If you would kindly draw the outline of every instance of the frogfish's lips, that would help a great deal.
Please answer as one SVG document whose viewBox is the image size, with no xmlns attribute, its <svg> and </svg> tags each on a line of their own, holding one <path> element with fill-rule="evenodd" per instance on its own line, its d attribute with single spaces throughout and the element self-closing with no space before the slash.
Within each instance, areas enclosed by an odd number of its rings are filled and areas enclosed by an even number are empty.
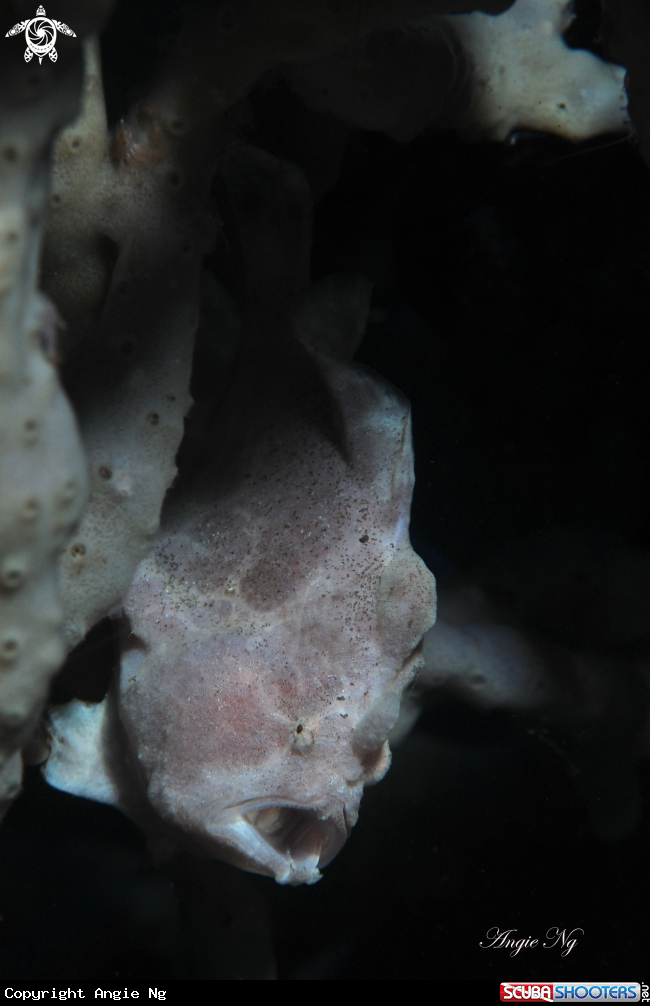
<svg viewBox="0 0 650 1006">
<path fill-rule="evenodd" d="M 281 884 L 313 884 L 321 878 L 320 868 L 326 866 L 339 852 L 348 836 L 343 806 L 338 804 L 325 807 L 319 804 L 305 806 L 277 799 L 252 800 L 227 808 L 209 829 L 211 835 L 229 848 L 231 862 L 250 871 L 272 876 Z"/>
</svg>

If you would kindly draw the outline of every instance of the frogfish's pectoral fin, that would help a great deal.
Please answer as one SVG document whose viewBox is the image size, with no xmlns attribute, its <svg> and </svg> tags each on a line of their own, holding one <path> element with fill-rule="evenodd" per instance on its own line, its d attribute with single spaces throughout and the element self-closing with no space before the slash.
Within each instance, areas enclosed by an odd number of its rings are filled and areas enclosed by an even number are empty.
<svg viewBox="0 0 650 1006">
<path fill-rule="evenodd" d="M 52 707 L 47 715 L 46 726 L 52 751 L 43 769 L 44 779 L 52 786 L 62 791 L 116 807 L 125 810 L 119 771 L 116 770 L 113 741 L 115 729 L 113 702 L 109 694 L 100 704 L 73 700 L 65 705 Z"/>
</svg>

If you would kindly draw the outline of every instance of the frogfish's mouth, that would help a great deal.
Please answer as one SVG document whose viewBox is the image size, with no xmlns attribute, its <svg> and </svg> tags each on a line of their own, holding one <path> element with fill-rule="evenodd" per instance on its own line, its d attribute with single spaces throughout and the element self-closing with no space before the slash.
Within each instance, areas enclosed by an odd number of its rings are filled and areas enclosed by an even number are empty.
<svg viewBox="0 0 650 1006">
<path fill-rule="evenodd" d="M 319 805 L 304 807 L 288 802 L 252 800 L 228 809 L 210 829 L 211 834 L 228 847 L 231 861 L 250 871 L 273 876 L 281 884 L 313 884 L 321 878 L 320 868 L 326 866 L 342 848 L 348 833 L 342 806 L 324 808 Z"/>
</svg>

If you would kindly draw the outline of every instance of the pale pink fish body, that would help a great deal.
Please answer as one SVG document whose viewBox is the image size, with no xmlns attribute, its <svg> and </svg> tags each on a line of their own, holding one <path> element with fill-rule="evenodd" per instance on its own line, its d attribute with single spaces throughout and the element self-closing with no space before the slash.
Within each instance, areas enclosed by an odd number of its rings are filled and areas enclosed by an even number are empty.
<svg viewBox="0 0 650 1006">
<path fill-rule="evenodd" d="M 401 695 L 420 662 L 420 640 L 435 619 L 435 586 L 432 576 L 410 547 L 408 528 L 413 476 L 409 405 L 390 385 L 363 368 L 334 361 L 287 337 L 268 351 L 248 352 L 215 425 L 217 450 L 199 484 L 171 504 L 152 555 L 140 565 L 124 605 L 132 632 L 122 659 L 118 704 L 132 762 L 155 812 L 213 854 L 286 883 L 314 882 L 343 844 L 355 822 L 364 785 L 381 779 L 391 761 L 386 737 L 397 719 Z"/>
</svg>

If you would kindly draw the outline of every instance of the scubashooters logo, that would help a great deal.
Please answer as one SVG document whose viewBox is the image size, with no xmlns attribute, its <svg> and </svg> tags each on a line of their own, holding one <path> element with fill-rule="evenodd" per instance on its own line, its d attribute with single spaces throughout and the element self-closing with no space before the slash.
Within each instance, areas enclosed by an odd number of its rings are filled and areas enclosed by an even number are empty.
<svg viewBox="0 0 650 1006">
<path fill-rule="evenodd" d="M 502 1002 L 522 1002 L 527 1000 L 538 1002 L 561 1002 L 575 1004 L 580 1001 L 592 1003 L 597 1000 L 637 1002 L 641 999 L 640 983 L 631 982 L 609 982 L 605 983 L 591 982 L 565 982 L 561 983 L 537 981 L 533 982 L 500 982 L 500 998 Z"/>
<path fill-rule="evenodd" d="M 55 46 L 57 31 L 69 36 L 76 37 L 75 33 L 64 23 L 48 18 L 43 7 L 39 6 L 33 19 L 21 22 L 15 25 L 7 32 L 5 37 L 15 36 L 24 31 L 27 48 L 24 54 L 25 61 L 29 62 L 35 54 L 41 63 L 44 56 L 48 55 L 52 62 L 56 62 L 58 56 Z"/>
</svg>

